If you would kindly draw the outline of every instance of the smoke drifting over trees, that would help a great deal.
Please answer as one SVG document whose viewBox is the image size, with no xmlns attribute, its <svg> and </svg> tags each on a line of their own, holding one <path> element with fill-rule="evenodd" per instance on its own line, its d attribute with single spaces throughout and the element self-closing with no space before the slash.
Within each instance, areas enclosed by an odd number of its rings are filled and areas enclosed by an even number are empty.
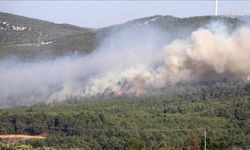
<svg viewBox="0 0 250 150">
<path fill-rule="evenodd" d="M 157 27 L 149 26 L 142 28 L 129 28 L 113 34 L 109 37 L 105 39 L 98 49 L 86 56 L 69 56 L 51 61 L 24 62 L 14 59 L 5 59 L 0 61 L 0 95 L 1 97 L 0 106 L 7 107 L 17 105 L 26 105 L 41 102 L 62 101 L 72 96 L 82 97 L 93 96 L 100 94 L 107 94 L 120 95 L 124 94 L 141 95 L 150 90 L 163 88 L 168 85 L 172 85 L 182 82 L 194 82 L 208 80 L 217 80 L 225 78 L 231 80 L 239 79 L 250 80 L 250 44 L 248 41 L 250 34 L 250 27 L 240 27 L 231 32 L 227 31 L 226 26 L 219 23 L 214 23 L 193 32 L 189 36 L 181 39 L 171 39 L 171 36 Z"/>
</svg>

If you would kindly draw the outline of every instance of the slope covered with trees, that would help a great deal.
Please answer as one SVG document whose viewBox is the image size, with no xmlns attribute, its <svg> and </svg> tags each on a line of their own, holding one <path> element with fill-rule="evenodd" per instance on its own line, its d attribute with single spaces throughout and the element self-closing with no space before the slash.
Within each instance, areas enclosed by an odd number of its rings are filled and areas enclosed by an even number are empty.
<svg viewBox="0 0 250 150">
<path fill-rule="evenodd" d="M 0 109 L 0 134 L 29 134 L 33 135 L 46 134 L 47 138 L 41 141 L 26 141 L 26 144 L 30 144 L 34 147 L 40 147 L 44 146 L 58 148 L 107 149 L 172 149 L 188 148 L 195 149 L 203 149 L 204 141 L 204 132 L 206 129 L 207 135 L 207 149 L 230 149 L 236 146 L 244 148 L 249 148 L 250 134 L 250 83 L 241 81 L 233 82 L 218 82 L 202 84 L 181 85 L 181 90 L 178 86 L 167 94 L 155 94 L 154 96 L 134 97 L 126 96 L 105 100 L 101 96 L 96 98 L 82 99 L 81 102 L 75 102 L 73 98 L 66 104 L 41 104 L 29 107 L 23 107 L 4 109 Z"/>
</svg>

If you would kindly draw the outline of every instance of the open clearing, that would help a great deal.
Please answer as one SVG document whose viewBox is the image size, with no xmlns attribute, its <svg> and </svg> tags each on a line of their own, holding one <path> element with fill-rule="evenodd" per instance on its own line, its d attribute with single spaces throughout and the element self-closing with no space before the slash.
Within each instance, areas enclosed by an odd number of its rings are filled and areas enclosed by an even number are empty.
<svg viewBox="0 0 250 150">
<path fill-rule="evenodd" d="M 43 136 L 36 135 L 32 135 L 18 134 L 19 135 L 13 134 L 8 134 L 4 135 L 0 135 L 0 139 L 25 139 L 23 140 L 27 139 L 31 139 L 36 140 L 45 139 L 45 137 Z"/>
</svg>

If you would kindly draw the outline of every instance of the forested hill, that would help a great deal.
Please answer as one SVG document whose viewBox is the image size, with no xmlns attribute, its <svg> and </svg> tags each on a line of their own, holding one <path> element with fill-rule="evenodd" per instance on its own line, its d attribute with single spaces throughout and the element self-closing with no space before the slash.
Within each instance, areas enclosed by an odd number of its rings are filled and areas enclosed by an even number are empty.
<svg viewBox="0 0 250 150">
<path fill-rule="evenodd" d="M 58 149 L 80 148 L 81 149 L 163 149 L 172 150 L 184 148 L 185 149 L 204 149 L 204 132 L 206 129 L 207 135 L 207 149 L 216 150 L 228 150 L 236 147 L 240 148 L 249 149 L 250 141 L 250 82 L 236 81 L 238 82 L 219 82 L 203 85 L 199 84 L 195 85 L 182 85 L 182 90 L 170 95 L 163 95 L 139 97 L 123 97 L 107 100 L 103 100 L 101 96 L 97 99 L 90 99 L 75 103 L 73 100 L 62 104 L 51 105 L 40 104 L 29 107 L 23 107 L 0 110 L 0 134 L 18 134 L 41 135 L 48 135 L 43 141 L 27 141 L 19 144 L 32 145 L 33 148 L 46 146 Z"/>
<path fill-rule="evenodd" d="M 168 32 L 171 38 L 185 37 L 193 31 L 212 22 L 218 21 L 226 24 L 231 30 L 245 22 L 235 18 L 221 16 L 217 17 L 211 16 L 207 16 L 184 18 L 178 18 L 170 16 L 154 16 L 137 19 L 121 24 L 115 25 L 108 27 L 96 29 L 86 28 L 76 26 L 67 24 L 58 24 L 46 21 L 39 20 L 11 14 L 4 13 L 0 13 L 0 58 L 5 58 L 13 55 L 23 59 L 42 59 L 53 58 L 75 53 L 84 54 L 89 53 L 99 46 L 103 39 L 121 30 L 128 28 L 132 28 L 137 29 L 146 28 L 149 26 L 154 26 L 160 28 L 164 31 Z"/>
</svg>

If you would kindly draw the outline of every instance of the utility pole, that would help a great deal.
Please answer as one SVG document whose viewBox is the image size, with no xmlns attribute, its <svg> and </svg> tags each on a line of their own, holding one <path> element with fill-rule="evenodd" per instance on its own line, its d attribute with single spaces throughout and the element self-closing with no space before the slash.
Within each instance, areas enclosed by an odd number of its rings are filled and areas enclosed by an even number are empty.
<svg viewBox="0 0 250 150">
<path fill-rule="evenodd" d="M 204 135 L 204 150 L 206 150 L 206 130 L 205 128 Z"/>
<path fill-rule="evenodd" d="M 218 14 L 218 0 L 215 0 L 215 16 L 219 15 Z"/>
</svg>

